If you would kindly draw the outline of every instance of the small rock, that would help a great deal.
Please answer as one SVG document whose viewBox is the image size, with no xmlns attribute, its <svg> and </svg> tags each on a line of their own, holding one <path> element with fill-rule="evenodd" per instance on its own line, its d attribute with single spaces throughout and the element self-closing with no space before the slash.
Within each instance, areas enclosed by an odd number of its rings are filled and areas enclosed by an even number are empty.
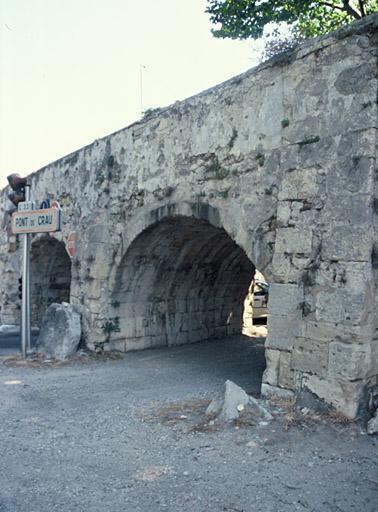
<svg viewBox="0 0 378 512">
<path fill-rule="evenodd" d="M 377 411 L 374 416 L 374 417 L 369 420 L 367 424 L 367 432 L 369 435 L 378 434 L 378 411 Z"/>
</svg>

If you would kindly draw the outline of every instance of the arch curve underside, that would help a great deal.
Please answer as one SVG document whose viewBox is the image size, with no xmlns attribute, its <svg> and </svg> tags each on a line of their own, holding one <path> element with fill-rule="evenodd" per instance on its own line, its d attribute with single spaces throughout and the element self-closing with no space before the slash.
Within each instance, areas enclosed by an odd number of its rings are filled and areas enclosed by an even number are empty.
<svg viewBox="0 0 378 512">
<path fill-rule="evenodd" d="M 113 314 L 119 324 L 119 332 L 113 332 L 110 339 L 110 346 L 124 351 L 161 346 L 170 346 L 218 338 L 242 332 L 243 303 L 256 269 L 245 253 L 222 228 L 215 227 L 207 221 L 181 216 L 164 219 L 143 231 L 134 241 L 121 261 L 111 302 Z"/>
<path fill-rule="evenodd" d="M 44 314 L 50 304 L 55 303 L 70 302 L 71 274 L 71 261 L 66 251 L 64 242 L 59 241 L 50 236 L 42 236 L 33 242 L 31 248 L 31 258 L 30 262 L 31 270 L 31 318 L 33 326 L 40 326 Z"/>
</svg>

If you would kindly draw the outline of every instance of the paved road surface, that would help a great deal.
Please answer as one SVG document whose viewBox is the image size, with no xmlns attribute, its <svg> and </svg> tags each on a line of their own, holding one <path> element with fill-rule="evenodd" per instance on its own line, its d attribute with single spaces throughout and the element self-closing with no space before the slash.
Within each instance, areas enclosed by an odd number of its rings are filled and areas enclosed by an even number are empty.
<svg viewBox="0 0 378 512">
<path fill-rule="evenodd" d="M 4 356 L 13 354 L 21 351 L 21 337 L 19 332 L 13 332 L 9 333 L 0 333 L 0 356 Z M 34 331 L 32 334 L 32 346 L 35 346 L 38 335 Z M 1 512 L 1 508 L 0 511 Z"/>
</svg>

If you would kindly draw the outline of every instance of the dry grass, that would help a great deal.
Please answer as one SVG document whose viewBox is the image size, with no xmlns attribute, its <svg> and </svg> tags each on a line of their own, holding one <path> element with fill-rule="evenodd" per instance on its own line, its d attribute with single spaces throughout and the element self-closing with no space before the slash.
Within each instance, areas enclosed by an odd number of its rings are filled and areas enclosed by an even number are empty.
<svg viewBox="0 0 378 512">
<path fill-rule="evenodd" d="M 173 425 L 188 420 L 198 419 L 198 417 L 202 417 L 205 413 L 207 407 L 211 400 L 204 398 L 195 398 L 187 400 L 172 402 L 160 406 L 153 409 L 143 416 L 146 421 L 157 420 L 164 425 Z"/>
<path fill-rule="evenodd" d="M 213 420 L 209 419 L 208 421 L 204 421 L 194 424 L 189 430 L 189 432 L 196 433 L 213 433 L 219 430 L 219 427 Z"/>
<path fill-rule="evenodd" d="M 326 424 L 345 425 L 350 424 L 351 420 L 344 416 L 341 412 L 334 410 L 324 413 L 317 412 L 306 408 L 301 408 L 297 406 L 294 399 L 285 399 L 273 398 L 269 401 L 273 407 L 279 409 L 283 427 L 287 431 L 289 428 L 299 426 L 309 426 L 319 424 Z"/>
<path fill-rule="evenodd" d="M 147 421 L 157 421 L 163 425 L 170 426 L 183 425 L 186 429 L 186 433 L 211 433 L 216 432 L 219 428 L 212 416 L 206 416 L 206 410 L 210 402 L 208 398 L 194 398 L 194 399 L 172 402 L 155 408 L 143 415 L 143 419 Z"/>
</svg>

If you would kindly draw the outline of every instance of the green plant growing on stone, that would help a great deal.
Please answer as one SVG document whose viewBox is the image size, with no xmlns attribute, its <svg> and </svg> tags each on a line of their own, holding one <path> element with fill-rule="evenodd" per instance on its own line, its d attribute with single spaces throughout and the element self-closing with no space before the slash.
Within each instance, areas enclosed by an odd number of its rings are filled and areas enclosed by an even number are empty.
<svg viewBox="0 0 378 512">
<path fill-rule="evenodd" d="M 147 119 L 152 116 L 159 113 L 162 109 L 158 107 L 159 108 L 150 108 L 146 109 L 143 113 L 143 119 Z"/>
<path fill-rule="evenodd" d="M 206 192 L 204 191 L 200 191 L 200 192 L 196 194 L 196 195 L 197 200 L 201 200 L 199 199 L 206 197 Z"/>
<path fill-rule="evenodd" d="M 210 22 L 217 26 L 211 30 L 213 36 L 219 38 L 242 39 L 255 39 L 263 38 L 265 42 L 265 56 L 268 58 L 275 54 L 291 48 L 298 41 L 311 37 L 322 35 L 336 29 L 341 26 L 362 18 L 378 10 L 378 0 L 372 0 L 282 0 L 207 0 L 206 13 L 210 15 Z M 280 30 L 285 25 L 285 31 Z"/>
<path fill-rule="evenodd" d="M 217 157 L 205 170 L 206 174 L 212 175 L 204 179 L 211 179 L 222 180 L 228 177 L 230 172 L 229 170 L 221 166 Z"/>
<path fill-rule="evenodd" d="M 304 302 L 300 303 L 300 310 L 301 310 L 304 317 L 307 317 L 312 311 L 311 305 L 306 301 L 302 301 Z"/>
<path fill-rule="evenodd" d="M 273 193 L 274 187 L 276 186 L 272 185 L 270 187 L 265 189 L 264 191 L 265 195 L 272 195 Z"/>
<path fill-rule="evenodd" d="M 229 189 L 225 189 L 227 190 L 219 191 L 218 192 L 218 196 L 225 199 L 227 198 L 229 193 Z"/>
<path fill-rule="evenodd" d="M 107 161 L 107 163 L 108 167 L 112 168 L 113 167 L 115 163 L 115 159 L 113 155 L 109 155 Z"/>
<path fill-rule="evenodd" d="M 299 147 L 302 148 L 303 146 L 316 143 L 320 141 L 320 137 L 318 136 L 314 136 L 312 137 L 308 137 L 302 141 L 298 142 Z"/>
<path fill-rule="evenodd" d="M 112 333 L 116 332 L 120 332 L 120 320 L 118 316 L 114 317 L 112 317 L 105 320 L 101 327 L 103 332 L 106 336 L 106 339 L 109 340 Z"/>
<path fill-rule="evenodd" d="M 261 168 L 263 166 L 265 162 L 265 158 L 264 154 L 260 153 L 258 153 L 255 158 L 258 163 L 258 164 Z"/>
<path fill-rule="evenodd" d="M 98 171 L 96 174 L 96 180 L 95 180 L 97 185 L 101 185 L 105 180 L 106 178 L 102 171 Z"/>
<path fill-rule="evenodd" d="M 231 150 L 233 147 L 236 139 L 238 135 L 238 133 L 235 127 L 233 127 L 232 132 L 232 134 L 230 139 L 228 143 L 228 148 Z"/>
<path fill-rule="evenodd" d="M 282 128 L 285 128 L 289 126 L 290 124 L 290 123 L 289 119 L 286 118 L 282 120 L 281 123 Z"/>
<path fill-rule="evenodd" d="M 120 306 L 120 301 L 119 301 L 115 299 L 114 298 L 111 302 L 111 307 L 115 309 L 119 308 Z"/>
</svg>

